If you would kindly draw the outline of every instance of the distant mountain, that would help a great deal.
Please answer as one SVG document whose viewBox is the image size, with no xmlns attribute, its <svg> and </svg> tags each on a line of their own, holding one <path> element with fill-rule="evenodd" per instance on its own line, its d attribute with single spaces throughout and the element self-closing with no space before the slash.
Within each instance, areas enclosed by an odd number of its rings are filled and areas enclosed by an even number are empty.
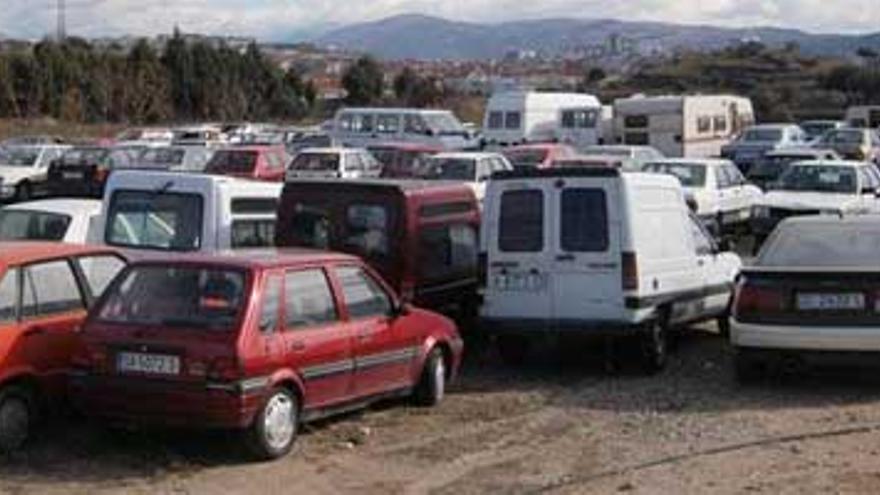
<svg viewBox="0 0 880 495">
<path fill-rule="evenodd" d="M 670 50 L 681 47 L 709 50 L 721 48 L 744 40 L 755 40 L 773 46 L 780 46 L 790 42 L 798 43 L 804 53 L 823 55 L 850 55 L 861 46 L 880 50 L 880 32 L 868 35 L 813 34 L 797 30 L 766 27 L 741 29 L 694 25 L 680 25 L 652 22 L 632 22 L 613 20 L 550 19 L 486 24 L 462 22 L 421 15 L 401 15 L 373 22 L 352 25 L 332 30 L 316 38 L 314 42 L 321 46 L 334 46 L 347 49 L 368 52 L 387 59 L 415 58 L 422 59 L 476 59 L 499 58 L 512 51 L 532 50 L 544 54 L 558 54 L 604 43 L 613 35 L 636 41 L 644 49 Z"/>
</svg>

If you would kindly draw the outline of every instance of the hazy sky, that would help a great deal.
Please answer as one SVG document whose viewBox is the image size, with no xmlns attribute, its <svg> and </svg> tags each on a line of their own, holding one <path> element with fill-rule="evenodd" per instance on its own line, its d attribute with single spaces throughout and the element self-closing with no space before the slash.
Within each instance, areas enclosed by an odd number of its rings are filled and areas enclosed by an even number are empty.
<svg viewBox="0 0 880 495">
<path fill-rule="evenodd" d="M 401 13 L 422 13 L 469 21 L 488 22 L 547 17 L 615 18 L 633 20 L 650 20 L 735 26 L 773 25 L 822 32 L 880 32 L 880 0 L 535 0 L 174 0 L 66 0 L 68 5 L 68 32 L 82 36 L 133 34 L 146 35 L 170 31 L 176 23 L 185 31 L 219 34 L 239 34 L 255 36 L 262 39 L 286 40 L 304 38 L 343 24 L 377 19 Z M 0 0 L 0 33 L 10 36 L 37 38 L 54 31 L 56 0 Z"/>
</svg>

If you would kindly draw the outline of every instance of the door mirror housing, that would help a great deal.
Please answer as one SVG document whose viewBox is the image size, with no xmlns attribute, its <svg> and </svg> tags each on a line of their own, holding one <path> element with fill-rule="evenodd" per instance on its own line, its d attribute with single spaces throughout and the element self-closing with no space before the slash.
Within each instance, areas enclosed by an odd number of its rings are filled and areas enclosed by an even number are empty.
<svg viewBox="0 0 880 495">
<path fill-rule="evenodd" d="M 402 317 L 407 316 L 411 313 L 411 307 L 409 303 L 402 300 L 398 300 L 393 306 L 391 312 L 391 316 L 394 318 L 398 318 Z"/>
</svg>

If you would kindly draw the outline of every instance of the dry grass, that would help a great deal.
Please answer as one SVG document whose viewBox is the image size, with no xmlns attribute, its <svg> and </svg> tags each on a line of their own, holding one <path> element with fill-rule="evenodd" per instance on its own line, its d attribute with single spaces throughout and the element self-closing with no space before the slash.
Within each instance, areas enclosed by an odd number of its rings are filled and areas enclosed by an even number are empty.
<svg viewBox="0 0 880 495">
<path fill-rule="evenodd" d="M 111 137 L 126 127 L 119 124 L 89 124 L 67 123 L 48 118 L 40 118 L 38 119 L 14 119 L 10 120 L 0 119 L 0 140 L 23 135 L 55 135 L 69 140 L 82 139 L 89 139 Z"/>
</svg>

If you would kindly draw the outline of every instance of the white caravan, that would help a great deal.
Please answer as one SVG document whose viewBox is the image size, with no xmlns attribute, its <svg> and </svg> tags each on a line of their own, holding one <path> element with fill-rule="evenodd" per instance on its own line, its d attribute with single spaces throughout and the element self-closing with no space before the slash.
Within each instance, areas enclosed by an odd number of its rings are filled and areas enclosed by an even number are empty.
<svg viewBox="0 0 880 495">
<path fill-rule="evenodd" d="M 686 323 L 715 319 L 725 325 L 734 279 L 742 264 L 737 255 L 722 252 L 686 205 L 682 187 L 676 178 L 662 174 L 624 173 L 612 168 L 585 168 L 517 171 L 495 175 L 489 183 L 484 205 L 483 222 L 487 252 L 487 281 L 481 314 L 485 330 L 497 336 L 502 356 L 514 362 L 522 358 L 530 338 L 546 334 L 567 334 L 588 337 L 638 336 L 647 371 L 656 371 L 665 365 L 667 331 Z"/>
<path fill-rule="evenodd" d="M 730 142 L 747 127 L 753 124 L 755 120 L 751 99 L 729 95 L 678 95 L 653 97 L 637 96 L 615 100 L 614 105 L 614 127 L 615 141 L 620 144 L 639 145 L 651 145 L 668 157 L 706 158 L 721 156 L 721 148 Z"/>
<path fill-rule="evenodd" d="M 598 121 L 602 111 L 602 105 L 595 96 L 580 93 L 544 92 L 515 90 L 494 93 L 488 101 L 484 117 L 483 134 L 484 143 L 489 146 L 509 146 L 528 143 L 556 141 L 562 108 L 577 109 L 586 113 L 581 116 Z"/>
<path fill-rule="evenodd" d="M 880 105 L 874 105 L 872 106 L 855 106 L 848 108 L 845 119 L 848 125 L 852 127 L 861 128 L 880 129 Z"/>
<path fill-rule="evenodd" d="M 598 109 L 592 106 L 581 107 L 573 106 L 566 106 L 560 110 L 556 133 L 556 141 L 571 146 L 579 151 L 589 147 L 613 142 L 613 107 L 609 105 L 604 105 Z"/>
<path fill-rule="evenodd" d="M 98 231 L 104 244 L 135 250 L 191 252 L 269 246 L 274 244 L 275 220 L 282 184 L 198 174 L 144 171 L 118 171 L 111 174 L 106 188 Z"/>
<path fill-rule="evenodd" d="M 332 128 L 329 133 L 334 144 L 347 147 L 364 148 L 374 145 L 386 143 L 416 143 L 447 150 L 460 150 L 475 147 L 476 143 L 471 134 L 451 111 L 404 108 L 343 108 L 337 112 L 332 124 Z"/>
</svg>

